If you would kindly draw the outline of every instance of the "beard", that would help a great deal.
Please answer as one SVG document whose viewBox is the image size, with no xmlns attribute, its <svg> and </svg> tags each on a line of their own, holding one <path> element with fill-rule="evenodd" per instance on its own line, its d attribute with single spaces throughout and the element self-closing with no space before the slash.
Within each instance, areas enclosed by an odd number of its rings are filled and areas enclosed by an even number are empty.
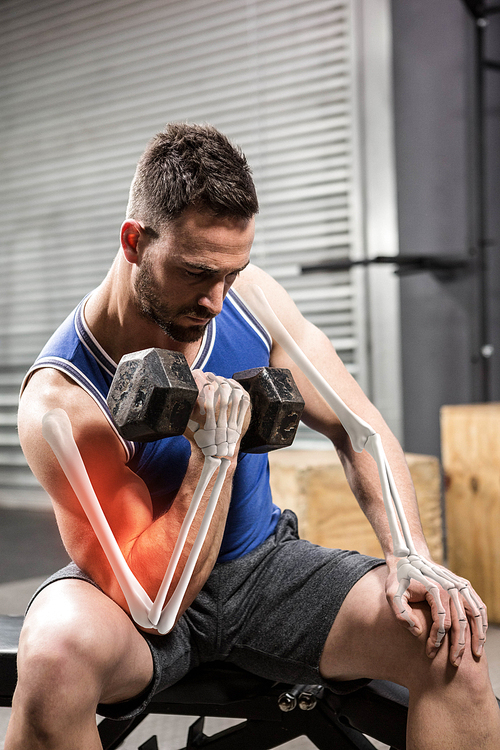
<svg viewBox="0 0 500 750">
<path fill-rule="evenodd" d="M 155 323 L 168 336 L 174 341 L 181 343 L 191 343 L 200 340 L 203 336 L 207 325 L 213 316 L 207 314 L 206 309 L 198 306 L 193 306 L 181 308 L 175 308 L 163 300 L 158 291 L 149 260 L 143 258 L 134 286 L 136 306 L 141 316 Z M 175 321 L 187 315 L 191 315 L 199 319 L 206 319 L 208 323 L 187 327 L 182 326 Z"/>
</svg>

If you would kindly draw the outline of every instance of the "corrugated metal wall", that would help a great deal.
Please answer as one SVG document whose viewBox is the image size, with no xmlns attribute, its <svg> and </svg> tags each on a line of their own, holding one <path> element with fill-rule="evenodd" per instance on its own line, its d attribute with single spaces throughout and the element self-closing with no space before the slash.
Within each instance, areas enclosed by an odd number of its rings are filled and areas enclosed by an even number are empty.
<svg viewBox="0 0 500 750">
<path fill-rule="evenodd" d="M 52 331 L 80 298 L 101 281 L 118 247 L 118 230 L 124 214 L 129 184 L 139 155 L 148 139 L 169 120 L 209 121 L 242 146 L 254 170 L 261 206 L 253 260 L 276 276 L 287 287 L 303 312 L 328 334 L 351 371 L 358 376 L 363 365 L 355 307 L 356 290 L 348 274 L 301 276 L 300 265 L 361 252 L 354 244 L 354 213 L 352 97 L 351 0 L 153 0 L 70 0 L 3 0 L 0 9 L 0 113 L 1 157 L 0 207 L 4 237 L 0 281 L 0 502 L 26 501 L 35 485 L 18 446 L 15 425 L 18 389 L 22 376 Z"/>
</svg>

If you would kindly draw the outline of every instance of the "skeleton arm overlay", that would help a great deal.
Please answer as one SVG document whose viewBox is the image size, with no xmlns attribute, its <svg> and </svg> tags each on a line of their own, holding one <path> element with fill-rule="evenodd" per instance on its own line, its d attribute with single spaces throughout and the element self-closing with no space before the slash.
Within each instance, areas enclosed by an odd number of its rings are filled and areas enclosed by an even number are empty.
<svg viewBox="0 0 500 750">
<path fill-rule="evenodd" d="M 126 600 L 132 617 L 137 624 L 148 629 L 155 628 L 160 635 L 169 632 L 174 624 L 207 534 L 237 441 L 241 433 L 246 412 L 249 405 L 249 395 L 235 382 L 207 375 L 211 382 L 203 387 L 201 395 L 201 414 L 206 413 L 204 429 L 197 422 L 189 421 L 195 440 L 204 453 L 205 459 L 201 475 L 182 525 L 168 566 L 154 602 L 150 598 L 131 570 L 115 538 L 95 493 L 73 435 L 71 423 L 65 411 L 61 409 L 53 409 L 45 414 L 42 421 L 42 434 L 51 447 L 78 499 L 105 553 Z M 210 495 L 202 521 L 179 581 L 168 603 L 164 606 L 168 591 L 190 530 L 206 488 L 217 470 L 218 474 Z M 215 412 L 217 405 L 220 412 L 216 420 Z M 228 407 L 231 411 L 228 421 Z"/>
<path fill-rule="evenodd" d="M 182 524 L 172 556 L 154 602 L 149 597 L 130 569 L 111 530 L 94 491 L 74 439 L 69 418 L 62 409 L 54 409 L 43 416 L 43 434 L 53 450 L 85 512 L 108 559 L 128 604 L 133 619 L 142 627 L 155 629 L 161 634 L 168 632 L 173 626 L 207 534 L 228 467 L 228 460 L 234 453 L 249 402 L 248 395 L 236 384 L 214 376 L 209 376 L 212 382 L 203 388 L 204 408 L 207 414 L 203 430 L 197 423 L 189 422 L 196 441 L 205 456 L 204 467 L 187 513 Z M 460 598 L 461 594 L 476 619 L 480 643 L 484 642 L 487 623 L 485 609 L 468 582 L 417 554 L 399 494 L 379 434 L 348 407 L 310 361 L 274 313 L 260 287 L 251 284 L 245 292 L 245 303 L 333 409 L 350 438 L 353 448 L 357 452 L 367 451 L 376 461 L 395 556 L 400 557 L 397 568 L 399 586 L 394 599 L 402 615 L 412 627 L 416 625 L 402 599 L 412 579 L 422 583 L 436 603 L 439 626 L 435 647 L 439 646 L 445 634 L 445 612 L 436 583 L 449 592 L 459 617 L 460 628 L 459 644 L 463 646 L 467 620 Z M 218 475 L 210 496 L 201 525 L 176 588 L 168 603 L 164 605 L 173 576 L 204 493 L 211 479 L 218 470 Z M 215 406 L 219 404 L 219 416 L 215 419 Z M 227 418 L 228 404 L 231 408 L 229 422 Z"/>
<path fill-rule="evenodd" d="M 425 559 L 417 553 L 404 510 L 380 437 L 370 425 L 353 413 L 319 372 L 297 344 L 273 311 L 260 287 L 251 284 L 245 292 L 245 302 L 251 311 L 262 323 L 275 340 L 295 363 L 334 411 L 350 438 L 353 448 L 357 452 L 367 451 L 375 460 L 380 478 L 383 500 L 393 544 L 393 553 L 402 559 L 397 562 L 398 589 L 394 599 L 401 614 L 412 627 L 416 625 L 402 599 L 413 579 L 423 584 L 436 603 L 439 620 L 439 628 L 435 646 L 439 647 L 445 634 L 445 611 L 441 600 L 437 583 L 450 594 L 458 615 L 460 624 L 459 645 L 464 646 L 467 620 L 459 595 L 463 596 L 477 622 L 480 643 L 484 643 L 487 624 L 485 608 L 466 580 Z"/>
</svg>

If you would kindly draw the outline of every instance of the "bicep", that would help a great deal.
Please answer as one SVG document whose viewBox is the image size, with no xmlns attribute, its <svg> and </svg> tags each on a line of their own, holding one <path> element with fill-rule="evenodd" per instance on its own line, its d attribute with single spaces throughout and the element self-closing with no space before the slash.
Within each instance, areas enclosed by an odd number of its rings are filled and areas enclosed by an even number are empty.
<svg viewBox="0 0 500 750">
<path fill-rule="evenodd" d="M 105 555 L 78 498 L 71 487 L 57 459 L 42 433 L 42 419 L 45 413 L 54 408 L 63 408 L 69 416 L 75 440 L 97 498 L 113 533 L 126 558 L 137 537 L 152 522 L 152 505 L 148 490 L 143 481 L 126 466 L 123 448 L 99 408 L 87 394 L 77 386 L 69 383 L 59 374 L 45 372 L 33 377 L 21 398 L 18 421 L 20 442 L 31 470 L 52 500 L 58 525 L 63 542 L 70 557 L 114 598 L 115 582 Z"/>
</svg>

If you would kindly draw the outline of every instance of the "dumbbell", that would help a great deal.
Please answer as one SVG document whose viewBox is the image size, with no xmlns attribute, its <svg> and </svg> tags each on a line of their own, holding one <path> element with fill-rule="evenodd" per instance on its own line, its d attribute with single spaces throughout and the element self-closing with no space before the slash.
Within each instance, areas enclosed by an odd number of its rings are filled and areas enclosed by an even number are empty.
<svg viewBox="0 0 500 750">
<path fill-rule="evenodd" d="M 120 435 L 128 441 L 149 442 L 168 437 L 182 435 L 185 431 L 199 393 L 187 361 L 182 353 L 156 348 L 151 348 L 123 356 L 119 363 L 108 394 L 107 403 L 114 423 Z M 250 425 L 241 442 L 241 449 L 246 452 L 261 453 L 292 445 L 304 406 L 304 402 L 289 370 L 282 368 L 261 367 L 236 373 L 233 377 L 250 394 L 252 410 Z"/>
</svg>

